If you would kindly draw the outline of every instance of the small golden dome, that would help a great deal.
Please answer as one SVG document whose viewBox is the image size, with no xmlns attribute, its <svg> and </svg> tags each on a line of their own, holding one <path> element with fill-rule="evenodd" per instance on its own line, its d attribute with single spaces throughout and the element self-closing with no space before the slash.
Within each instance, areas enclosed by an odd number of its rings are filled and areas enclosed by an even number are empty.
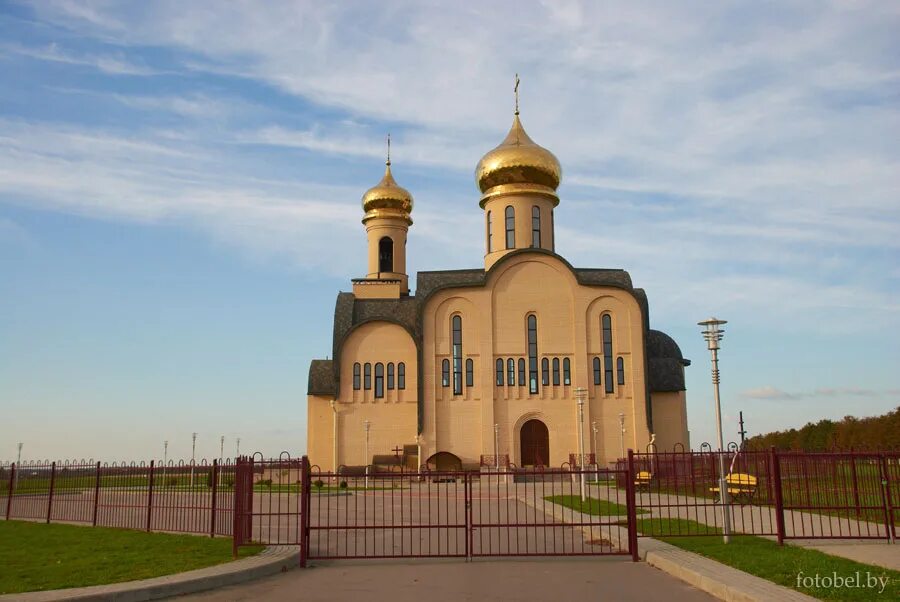
<svg viewBox="0 0 900 602">
<path fill-rule="evenodd" d="M 556 198 L 555 192 L 561 180 L 561 167 L 557 158 L 548 150 L 536 144 L 526 133 L 516 112 L 511 129 L 503 142 L 484 156 L 476 166 L 476 181 L 483 195 L 482 204 L 489 198 L 496 195 L 512 192 L 539 192 Z"/>
<path fill-rule="evenodd" d="M 392 176 L 389 159 L 386 164 L 384 177 L 377 185 L 369 189 L 362 197 L 362 206 L 366 214 L 363 221 L 376 217 L 398 217 L 406 219 L 411 223 L 409 216 L 413 208 L 413 197 L 407 190 L 399 186 Z"/>
</svg>

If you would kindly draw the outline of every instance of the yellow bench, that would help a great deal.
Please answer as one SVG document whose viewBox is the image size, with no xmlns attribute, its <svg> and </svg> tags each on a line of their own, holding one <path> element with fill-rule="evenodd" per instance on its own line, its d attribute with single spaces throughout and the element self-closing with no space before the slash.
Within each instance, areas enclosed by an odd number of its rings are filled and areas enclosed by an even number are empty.
<svg viewBox="0 0 900 602">
<path fill-rule="evenodd" d="M 644 487 L 648 488 L 652 479 L 652 474 L 647 471 L 638 471 L 635 476 L 634 485 L 639 488 Z"/>
<path fill-rule="evenodd" d="M 749 503 L 752 499 L 758 484 L 757 477 L 744 473 L 735 473 L 727 475 L 725 479 L 727 491 L 731 498 L 740 503 Z M 714 502 L 720 501 L 720 488 L 718 485 L 709 489 L 709 491 L 715 494 Z"/>
</svg>

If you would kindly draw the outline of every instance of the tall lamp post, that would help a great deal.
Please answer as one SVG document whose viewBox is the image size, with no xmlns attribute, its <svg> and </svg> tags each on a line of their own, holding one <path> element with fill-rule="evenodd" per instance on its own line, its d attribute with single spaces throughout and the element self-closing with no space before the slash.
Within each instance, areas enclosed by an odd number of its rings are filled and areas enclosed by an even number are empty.
<svg viewBox="0 0 900 602">
<path fill-rule="evenodd" d="M 729 497 L 726 482 L 720 396 L 719 386 L 720 380 L 718 365 L 718 357 L 719 343 L 724 335 L 724 330 L 719 328 L 728 322 L 714 317 L 697 323 L 704 328 L 702 333 L 711 353 L 712 375 L 712 381 L 714 389 L 716 425 L 717 430 L 719 469 L 719 489 L 721 501 L 723 529 L 723 543 L 729 543 L 730 535 Z"/>
<path fill-rule="evenodd" d="M 240 455 L 240 447 L 241 439 L 240 437 L 236 437 L 236 449 L 235 462 Z"/>
<path fill-rule="evenodd" d="M 626 431 L 625 424 L 625 413 L 619 413 L 618 415 L 620 430 L 620 440 L 621 456 L 624 460 L 625 456 L 625 435 Z"/>
<path fill-rule="evenodd" d="M 14 474 L 13 491 L 18 480 L 18 475 L 21 470 L 21 459 L 23 444 L 23 442 L 18 442 L 17 447 L 17 453 L 16 470 Z"/>
<path fill-rule="evenodd" d="M 580 460 L 579 459 L 580 473 L 580 492 L 582 504 L 586 500 L 585 489 L 584 456 L 584 438 L 583 434 L 584 422 L 584 417 L 583 408 L 587 394 L 586 388 L 582 387 L 577 387 L 574 391 L 577 403 L 579 415 L 578 418 L 578 436 Z"/>
<path fill-rule="evenodd" d="M 192 452 L 191 467 L 190 486 L 192 490 L 194 486 L 195 461 L 196 441 L 198 433 L 193 431 L 192 436 Z"/>
<path fill-rule="evenodd" d="M 596 471 L 596 475 L 595 479 L 599 486 L 599 464 L 597 446 L 597 440 L 598 428 L 597 421 L 592 421 L 591 428 L 592 428 L 593 442 L 592 448 L 595 456 L 594 461 Z"/>
<path fill-rule="evenodd" d="M 164 449 L 163 472 L 163 484 L 165 485 L 166 481 L 165 477 L 166 473 L 167 461 L 167 453 L 169 441 L 164 439 Z"/>
<path fill-rule="evenodd" d="M 219 461 L 220 465 L 223 461 L 224 457 L 224 448 L 225 436 L 221 434 L 220 441 L 220 454 Z"/>
<path fill-rule="evenodd" d="M 371 424 L 369 420 L 364 420 L 365 440 L 365 488 L 368 489 L 369 485 L 369 435 Z"/>
<path fill-rule="evenodd" d="M 493 424 L 494 436 L 494 445 L 495 467 L 495 471 L 499 471 L 499 424 Z"/>
</svg>

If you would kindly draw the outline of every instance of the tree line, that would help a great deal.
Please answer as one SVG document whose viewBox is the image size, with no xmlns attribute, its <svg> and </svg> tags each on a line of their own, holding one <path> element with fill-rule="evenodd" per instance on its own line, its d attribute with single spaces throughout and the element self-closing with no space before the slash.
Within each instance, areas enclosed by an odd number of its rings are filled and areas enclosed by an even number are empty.
<svg viewBox="0 0 900 602">
<path fill-rule="evenodd" d="M 808 423 L 800 429 L 791 429 L 772 432 L 751 437 L 746 440 L 746 448 L 752 450 L 764 450 L 773 446 L 780 450 L 811 451 L 828 451 L 833 449 L 884 450 L 900 450 L 900 406 L 892 411 L 880 416 L 861 418 L 846 416 L 838 422 L 827 419 Z"/>
</svg>

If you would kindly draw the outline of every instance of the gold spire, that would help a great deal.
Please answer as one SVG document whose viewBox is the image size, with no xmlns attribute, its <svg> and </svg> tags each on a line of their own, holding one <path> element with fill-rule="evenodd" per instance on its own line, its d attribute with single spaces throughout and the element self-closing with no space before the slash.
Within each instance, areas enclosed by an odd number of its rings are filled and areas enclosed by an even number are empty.
<svg viewBox="0 0 900 602">
<path fill-rule="evenodd" d="M 519 78 L 517 73 L 514 90 L 515 98 L 515 111 L 512 125 L 504 140 L 480 160 L 476 168 L 476 181 L 483 195 L 481 202 L 482 206 L 489 198 L 503 194 L 529 192 L 547 195 L 559 202 L 555 192 L 561 180 L 561 166 L 553 153 L 535 143 L 526 133 L 519 118 L 518 95 Z"/>
<path fill-rule="evenodd" d="M 399 186 L 394 179 L 391 171 L 390 148 L 390 133 L 387 137 L 387 155 L 385 172 L 381 181 L 375 186 L 369 189 L 362 197 L 362 205 L 365 212 L 363 223 L 375 217 L 391 217 L 403 219 L 411 224 L 410 214 L 413 207 L 413 197 L 407 190 Z"/>
</svg>

